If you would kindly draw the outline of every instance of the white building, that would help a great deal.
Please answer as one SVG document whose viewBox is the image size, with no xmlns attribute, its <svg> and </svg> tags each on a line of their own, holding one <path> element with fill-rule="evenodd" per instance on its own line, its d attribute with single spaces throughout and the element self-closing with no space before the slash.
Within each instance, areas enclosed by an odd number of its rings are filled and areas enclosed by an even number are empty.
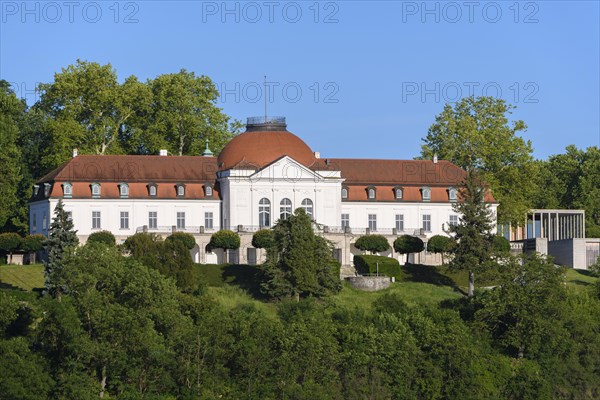
<svg viewBox="0 0 600 400">
<path fill-rule="evenodd" d="M 93 231 L 110 230 L 120 241 L 137 232 L 146 231 L 167 234 L 175 230 L 194 234 L 198 244 L 193 256 L 197 262 L 219 262 L 218 255 L 204 252 L 211 233 L 221 229 L 231 229 L 240 233 L 242 246 L 233 259 L 243 263 L 255 263 L 262 255 L 250 246 L 252 234 L 261 227 L 271 227 L 279 218 L 283 218 L 301 206 L 311 215 L 324 235 L 335 243 L 337 258 L 345 265 L 352 264 L 352 254 L 359 253 L 352 245 L 358 237 L 367 233 L 384 234 L 391 242 L 400 234 L 420 235 L 425 241 L 433 235 L 444 234 L 444 227 L 459 220 L 451 205 L 457 198 L 457 187 L 465 175 L 464 171 L 450 162 L 441 160 L 323 159 L 298 137 L 287 131 L 284 117 L 268 118 L 249 118 L 246 132 L 235 137 L 215 159 L 208 150 L 201 156 L 168 156 L 163 150 L 159 156 L 117 156 L 77 155 L 37 182 L 30 205 L 30 232 L 46 234 L 57 202 L 62 198 L 66 210 L 71 213 L 78 234 L 83 242 Z M 423 252 L 415 261 L 435 263 L 438 259 Z M 497 205 L 490 193 L 487 198 L 495 212 Z M 396 257 L 391 250 L 388 255 Z"/>
</svg>

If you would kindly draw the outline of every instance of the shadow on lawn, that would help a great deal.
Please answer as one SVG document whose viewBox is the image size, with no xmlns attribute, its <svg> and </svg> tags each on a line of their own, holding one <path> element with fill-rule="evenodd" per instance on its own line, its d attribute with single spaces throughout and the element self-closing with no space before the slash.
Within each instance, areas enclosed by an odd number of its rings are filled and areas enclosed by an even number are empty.
<svg viewBox="0 0 600 400">
<path fill-rule="evenodd" d="M 439 270 L 434 266 L 418 264 L 408 264 L 401 266 L 401 268 L 405 275 L 404 281 L 407 281 L 425 283 L 441 286 L 447 286 L 452 288 L 456 292 L 466 295 L 466 293 L 462 289 L 461 290 L 453 279 L 439 272 Z"/>
<path fill-rule="evenodd" d="M 255 266 L 242 264 L 231 264 L 222 266 L 222 272 L 221 274 L 223 282 L 236 286 L 248 292 L 254 299 L 264 299 L 264 295 L 260 291 L 260 285 L 262 278 L 262 272 L 259 266 Z"/>
</svg>

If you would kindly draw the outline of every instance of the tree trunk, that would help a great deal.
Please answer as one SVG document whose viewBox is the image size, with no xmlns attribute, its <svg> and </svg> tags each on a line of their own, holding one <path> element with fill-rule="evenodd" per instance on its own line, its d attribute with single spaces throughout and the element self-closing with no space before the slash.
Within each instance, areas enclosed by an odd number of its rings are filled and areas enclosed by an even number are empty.
<svg viewBox="0 0 600 400">
<path fill-rule="evenodd" d="M 107 366 L 103 365 L 101 371 L 101 379 L 100 384 L 101 390 L 99 394 L 100 399 L 101 398 L 104 398 L 105 389 L 107 376 L 106 375 L 106 367 Z"/>
<path fill-rule="evenodd" d="M 523 346 L 519 346 L 518 353 L 518 359 L 522 359 L 524 356 L 524 348 Z"/>
<path fill-rule="evenodd" d="M 295 293 L 295 298 L 298 303 L 300 300 L 300 293 L 298 292 Z"/>
<path fill-rule="evenodd" d="M 223 249 L 223 260 L 224 264 L 227 264 L 228 262 L 228 251 L 227 249 Z"/>
<path fill-rule="evenodd" d="M 469 284 L 468 293 L 468 297 L 472 297 L 474 294 L 474 274 L 470 269 L 469 271 Z"/>
</svg>

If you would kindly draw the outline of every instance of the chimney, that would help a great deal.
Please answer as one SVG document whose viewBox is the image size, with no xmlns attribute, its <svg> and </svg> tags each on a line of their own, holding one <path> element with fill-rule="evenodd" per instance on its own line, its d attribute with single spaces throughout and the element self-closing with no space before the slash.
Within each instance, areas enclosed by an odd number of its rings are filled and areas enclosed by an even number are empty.
<svg viewBox="0 0 600 400">
<path fill-rule="evenodd" d="M 162 156 L 166 156 L 168 155 L 168 151 L 166 149 L 163 149 L 159 150 L 159 155 Z"/>
<path fill-rule="evenodd" d="M 438 163 L 438 157 L 437 153 L 434 153 L 433 158 L 433 163 L 436 164 Z"/>
<path fill-rule="evenodd" d="M 316 159 L 320 159 L 320 152 L 316 151 L 315 150 L 314 155 Z"/>
<path fill-rule="evenodd" d="M 74 148 L 76 149 L 73 149 L 72 154 L 72 158 L 74 158 L 78 156 L 78 149 Z"/>
</svg>

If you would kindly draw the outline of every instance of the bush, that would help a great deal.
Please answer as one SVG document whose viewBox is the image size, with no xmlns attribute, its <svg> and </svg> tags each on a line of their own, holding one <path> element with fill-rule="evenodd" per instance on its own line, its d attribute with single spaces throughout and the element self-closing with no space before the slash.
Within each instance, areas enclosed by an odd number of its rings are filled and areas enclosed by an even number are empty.
<svg viewBox="0 0 600 400">
<path fill-rule="evenodd" d="M 505 238 L 505 237 L 497 235 L 493 236 L 493 240 L 492 244 L 494 252 L 502 254 L 506 254 L 510 252 L 511 247 L 510 245 L 510 241 Z"/>
<path fill-rule="evenodd" d="M 395 250 L 401 254 L 405 254 L 418 253 L 424 250 L 424 244 L 422 240 L 418 237 L 413 236 L 409 235 L 402 235 L 395 240 L 393 244 Z M 408 264 L 408 257 L 407 262 Z"/>
<path fill-rule="evenodd" d="M 37 252 L 42 250 L 46 239 L 45 235 L 37 234 L 35 235 L 29 235 L 24 238 L 21 245 L 22 250 L 28 252 Z"/>
<path fill-rule="evenodd" d="M 402 272 L 399 263 L 396 259 L 388 257 L 373 255 L 354 255 L 354 266 L 360 274 L 376 274 L 378 269 L 379 275 L 385 275 L 391 277 L 395 277 L 398 281 L 402 276 Z"/>
<path fill-rule="evenodd" d="M 112 247 L 116 246 L 116 241 L 115 237 L 111 232 L 107 231 L 98 231 L 100 232 L 95 232 L 90 235 L 87 240 L 87 243 L 98 243 L 106 245 Z"/>
<path fill-rule="evenodd" d="M 191 234 L 183 232 L 176 232 L 166 238 L 166 241 L 179 241 L 183 243 L 185 247 L 189 250 L 191 250 L 195 247 L 196 243 L 195 238 Z"/>
<path fill-rule="evenodd" d="M 364 251 L 369 251 L 373 253 L 385 251 L 389 249 L 390 247 L 388 240 L 384 236 L 380 235 L 364 235 L 357 239 L 354 245 L 357 249 Z"/>
<path fill-rule="evenodd" d="M 12 262 L 12 252 L 22 247 L 23 238 L 19 234 L 15 233 L 4 233 L 0 235 L 0 250 L 3 250 L 10 255 L 10 262 Z"/>
<path fill-rule="evenodd" d="M 260 229 L 253 235 L 252 242 L 252 246 L 256 248 L 260 248 L 265 249 L 270 248 L 276 244 L 275 239 L 273 231 L 270 229 Z"/>
<path fill-rule="evenodd" d="M 588 225 L 590 226 L 586 226 L 586 237 L 591 238 L 600 238 L 600 226 L 592 225 Z"/>
<path fill-rule="evenodd" d="M 238 234 L 230 230 L 222 230 L 213 234 L 210 240 L 209 244 L 209 248 L 214 249 L 216 248 L 226 250 L 232 249 L 236 249 L 240 247 L 240 238 Z"/>
</svg>

